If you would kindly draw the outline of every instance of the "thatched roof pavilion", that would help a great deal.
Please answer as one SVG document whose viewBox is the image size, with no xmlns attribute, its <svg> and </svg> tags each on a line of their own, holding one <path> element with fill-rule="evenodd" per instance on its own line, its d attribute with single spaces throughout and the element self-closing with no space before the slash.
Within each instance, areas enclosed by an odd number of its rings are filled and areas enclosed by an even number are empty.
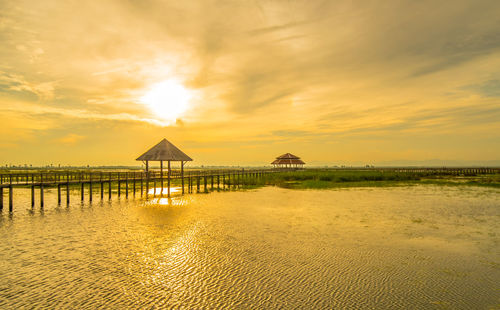
<svg viewBox="0 0 500 310">
<path fill-rule="evenodd" d="M 171 174 L 170 163 L 172 161 L 181 161 L 181 169 L 182 181 L 184 181 L 183 174 L 184 168 L 184 163 L 188 161 L 192 161 L 192 159 L 187 155 L 166 139 L 164 139 L 149 150 L 135 160 L 140 161 L 144 161 L 146 166 L 146 172 L 150 171 L 149 170 L 149 161 L 160 161 L 160 166 L 162 187 L 163 189 L 163 161 L 168 161 L 168 193 L 170 197 L 170 172 Z"/>
<path fill-rule="evenodd" d="M 192 161 L 192 159 L 187 155 L 166 139 L 164 139 L 138 158 L 135 160 L 140 161 L 146 161 L 146 167 L 148 166 L 147 163 L 150 161 L 179 161 L 183 162 L 188 161 Z"/>
<path fill-rule="evenodd" d="M 290 153 L 287 153 L 277 157 L 271 164 L 275 167 L 280 168 L 302 168 L 305 163 L 299 157 L 294 155 Z"/>
</svg>

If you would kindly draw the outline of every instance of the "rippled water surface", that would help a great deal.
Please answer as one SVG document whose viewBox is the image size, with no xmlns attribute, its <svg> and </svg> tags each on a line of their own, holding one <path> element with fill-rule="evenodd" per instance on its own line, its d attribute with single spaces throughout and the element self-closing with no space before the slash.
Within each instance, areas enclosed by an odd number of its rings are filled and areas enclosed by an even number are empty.
<svg viewBox="0 0 500 310">
<path fill-rule="evenodd" d="M 0 305 L 2 309 L 51 306 L 63 308 L 161 308 L 181 305 L 187 308 L 270 308 L 471 309 L 500 308 L 500 192 L 494 189 L 427 186 L 397 188 L 372 188 L 308 191 L 265 188 L 258 190 L 190 195 L 170 200 L 117 200 L 56 207 L 54 191 L 46 194 L 46 209 L 30 211 L 28 190 L 17 190 L 13 215 L 4 210 L 0 217 Z M 78 201 L 78 193 L 74 192 L 73 201 Z"/>
</svg>

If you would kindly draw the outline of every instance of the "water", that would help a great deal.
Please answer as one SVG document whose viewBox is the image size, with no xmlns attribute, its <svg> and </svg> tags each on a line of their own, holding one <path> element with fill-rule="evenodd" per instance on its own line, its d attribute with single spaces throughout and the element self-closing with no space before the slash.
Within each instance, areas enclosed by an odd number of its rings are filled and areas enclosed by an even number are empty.
<svg viewBox="0 0 500 310">
<path fill-rule="evenodd" d="M 500 308 L 500 192 L 496 189 L 426 186 L 397 188 L 371 188 L 307 191 L 282 189 L 268 187 L 260 190 L 189 195 L 172 199 L 136 200 L 115 200 L 56 207 L 55 190 L 47 194 L 45 211 L 29 209 L 29 190 L 16 190 L 14 211 L 11 216 L 4 210 L 0 217 L 0 309 L 51 307 L 66 308 L 161 308 L 182 306 L 186 308 L 248 308 L 427 309 L 483 309 Z M 72 202 L 79 201 L 78 192 L 73 192 Z"/>
</svg>

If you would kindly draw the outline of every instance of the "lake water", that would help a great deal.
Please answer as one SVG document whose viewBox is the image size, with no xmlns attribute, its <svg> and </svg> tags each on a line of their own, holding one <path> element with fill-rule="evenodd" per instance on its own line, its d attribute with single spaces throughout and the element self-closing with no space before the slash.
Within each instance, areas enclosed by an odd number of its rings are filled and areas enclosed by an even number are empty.
<svg viewBox="0 0 500 310">
<path fill-rule="evenodd" d="M 329 190 L 291 190 L 269 187 L 256 190 L 188 195 L 172 199 L 117 200 L 56 207 L 55 190 L 47 193 L 45 211 L 30 211 L 29 190 L 16 190 L 14 212 L 11 216 L 5 209 L 0 216 L 0 309 L 52 307 L 63 308 L 161 308 L 182 306 L 189 309 L 212 308 L 267 309 L 271 308 L 402 309 L 500 309 L 500 190 L 466 187 L 415 186 L 390 188 L 361 188 Z M 80 198 L 75 190 L 72 202 Z"/>
</svg>

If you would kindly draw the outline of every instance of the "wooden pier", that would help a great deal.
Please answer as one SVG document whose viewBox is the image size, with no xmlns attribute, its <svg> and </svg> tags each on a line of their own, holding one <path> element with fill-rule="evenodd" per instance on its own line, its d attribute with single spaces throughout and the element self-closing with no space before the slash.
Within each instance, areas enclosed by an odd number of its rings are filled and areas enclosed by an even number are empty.
<svg viewBox="0 0 500 310">
<path fill-rule="evenodd" d="M 134 198 L 138 195 L 146 198 L 160 196 L 170 197 L 172 185 L 179 189 L 179 194 L 192 193 L 202 193 L 214 190 L 234 189 L 245 183 L 247 178 L 258 178 L 270 173 L 292 171 L 296 169 L 276 169 L 233 169 L 211 170 L 178 170 L 170 169 L 166 171 L 150 171 L 146 172 L 140 171 L 64 171 L 20 173 L 0 173 L 0 211 L 4 209 L 4 205 L 8 204 L 9 212 L 13 211 L 14 203 L 13 188 L 31 188 L 31 207 L 35 208 L 36 197 L 38 192 L 40 208 L 44 208 L 44 192 L 49 188 L 57 188 L 57 201 L 60 206 L 65 201 L 66 205 L 70 205 L 70 190 L 80 190 L 80 202 L 87 200 L 91 203 L 95 198 L 112 200 L 113 192 L 120 198 L 124 195 L 127 200 L 131 194 Z M 500 168 L 430 168 L 402 167 L 400 168 L 340 168 L 318 169 L 316 170 L 365 170 L 382 171 L 416 174 L 420 176 L 471 176 L 487 174 L 500 174 Z M 167 188 L 163 188 L 166 180 Z M 156 187 L 160 185 L 158 193 Z"/>
<path fill-rule="evenodd" d="M 31 207 L 34 208 L 37 189 L 39 190 L 39 196 L 40 208 L 44 208 L 44 191 L 48 188 L 57 188 L 57 204 L 62 205 L 62 198 L 64 194 L 66 206 L 70 204 L 70 188 L 80 190 L 80 202 L 84 201 L 87 194 L 89 203 L 93 201 L 96 188 L 98 192 L 98 196 L 102 201 L 106 195 L 108 200 L 112 199 L 113 186 L 119 198 L 124 194 L 127 199 L 131 193 L 135 198 L 138 191 L 141 197 L 170 197 L 173 181 L 179 182 L 180 194 L 199 192 L 207 192 L 211 190 L 232 189 L 241 185 L 241 181 L 247 178 L 258 178 L 266 174 L 278 171 L 273 169 L 224 169 L 222 170 L 208 170 L 182 171 L 178 170 L 138 172 L 133 171 L 121 172 L 112 172 L 92 171 L 17 173 L 0 174 L 0 210 L 3 210 L 5 192 L 8 192 L 8 203 L 9 211 L 13 212 L 13 194 L 14 188 L 31 188 Z M 167 185 L 165 196 L 163 191 L 164 180 Z M 204 180 L 202 190 L 200 180 Z M 214 179 L 218 181 L 214 188 Z M 157 185 L 161 186 L 157 193 Z M 206 181 L 210 179 L 210 186 Z M 196 189 L 193 180 L 196 180 Z M 149 193 L 152 187 L 153 192 Z"/>
</svg>

